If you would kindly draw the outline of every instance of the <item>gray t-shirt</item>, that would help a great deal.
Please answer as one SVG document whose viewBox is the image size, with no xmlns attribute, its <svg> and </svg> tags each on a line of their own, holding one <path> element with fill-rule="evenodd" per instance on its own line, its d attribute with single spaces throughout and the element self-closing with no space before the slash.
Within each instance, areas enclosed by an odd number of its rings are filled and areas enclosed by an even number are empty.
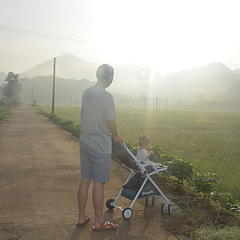
<svg viewBox="0 0 240 240">
<path fill-rule="evenodd" d="M 94 86 L 89 88 L 83 93 L 81 109 L 81 131 L 80 142 L 84 143 L 90 148 L 97 152 L 107 154 L 111 153 L 112 149 L 111 148 L 112 145 L 111 138 L 107 125 L 107 120 L 115 120 L 116 114 L 114 103 L 112 95 L 104 89 L 97 86 Z"/>
</svg>

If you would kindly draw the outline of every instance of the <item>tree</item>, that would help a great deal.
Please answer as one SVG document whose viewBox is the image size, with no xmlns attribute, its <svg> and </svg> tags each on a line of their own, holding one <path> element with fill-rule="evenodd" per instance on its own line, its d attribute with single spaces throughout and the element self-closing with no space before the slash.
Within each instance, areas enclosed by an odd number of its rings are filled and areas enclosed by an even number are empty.
<svg viewBox="0 0 240 240">
<path fill-rule="evenodd" d="M 8 100 L 12 102 L 16 102 L 19 101 L 19 97 L 22 91 L 22 87 L 20 83 L 18 81 L 19 74 L 14 74 L 13 72 L 9 72 L 5 80 L 8 83 L 2 89 L 2 93 Z"/>
</svg>

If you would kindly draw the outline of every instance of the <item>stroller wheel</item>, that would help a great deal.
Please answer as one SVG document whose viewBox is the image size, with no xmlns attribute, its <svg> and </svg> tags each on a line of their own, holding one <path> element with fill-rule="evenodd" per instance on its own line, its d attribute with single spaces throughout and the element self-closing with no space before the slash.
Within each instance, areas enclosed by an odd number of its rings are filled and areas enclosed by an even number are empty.
<svg viewBox="0 0 240 240">
<path fill-rule="evenodd" d="M 172 212 L 172 205 L 170 203 L 168 206 L 168 214 L 171 214 Z"/>
<path fill-rule="evenodd" d="M 145 206 L 149 205 L 148 204 L 148 197 L 146 197 L 145 200 Z"/>
<path fill-rule="evenodd" d="M 165 204 L 161 204 L 161 213 L 164 214 Z"/>
<path fill-rule="evenodd" d="M 108 199 L 106 202 L 106 206 L 108 209 L 112 209 L 115 207 L 111 204 L 116 201 L 114 200 L 116 199 Z"/>
<path fill-rule="evenodd" d="M 171 214 L 172 210 L 171 204 L 166 205 L 168 204 L 161 204 L 161 213 L 163 214 L 167 214 L 165 213 Z"/>
<path fill-rule="evenodd" d="M 152 196 L 152 206 L 154 206 L 155 202 L 155 198 L 156 197 Z"/>
<path fill-rule="evenodd" d="M 127 220 L 131 218 L 133 215 L 133 210 L 130 208 L 125 208 L 122 213 L 123 218 Z"/>
</svg>

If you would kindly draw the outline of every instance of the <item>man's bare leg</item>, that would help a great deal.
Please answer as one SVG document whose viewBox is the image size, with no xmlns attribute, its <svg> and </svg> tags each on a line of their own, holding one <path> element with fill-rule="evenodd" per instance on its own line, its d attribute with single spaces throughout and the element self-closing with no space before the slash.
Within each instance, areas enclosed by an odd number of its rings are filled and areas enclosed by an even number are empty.
<svg viewBox="0 0 240 240">
<path fill-rule="evenodd" d="M 101 226 L 104 222 L 105 221 L 103 213 L 103 209 L 104 195 L 104 188 L 105 184 L 101 182 L 96 182 L 93 187 L 92 198 L 94 207 L 95 215 L 95 219 L 94 226 L 97 228 Z"/>
<path fill-rule="evenodd" d="M 85 210 L 88 198 L 88 192 L 91 181 L 91 179 L 81 179 L 81 183 L 79 184 L 78 195 L 79 213 L 78 223 L 84 223 L 87 219 L 86 213 Z"/>
</svg>

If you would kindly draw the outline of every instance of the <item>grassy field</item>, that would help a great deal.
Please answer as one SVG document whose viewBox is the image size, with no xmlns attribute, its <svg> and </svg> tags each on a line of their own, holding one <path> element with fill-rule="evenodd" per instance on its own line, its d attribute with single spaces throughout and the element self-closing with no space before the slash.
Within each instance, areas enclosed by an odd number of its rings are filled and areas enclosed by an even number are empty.
<svg viewBox="0 0 240 240">
<path fill-rule="evenodd" d="M 119 131 L 126 142 L 136 143 L 138 136 L 143 135 L 148 136 L 152 144 L 159 144 L 164 152 L 171 154 L 175 154 L 190 162 L 202 172 L 216 172 L 220 179 L 219 189 L 223 192 L 230 192 L 239 197 L 240 195 L 240 113 L 222 112 L 207 112 L 185 111 L 163 111 L 157 112 L 132 109 L 118 109 L 118 125 Z M 60 107 L 56 109 L 56 113 L 59 117 L 79 122 L 80 114 L 80 110 L 77 108 Z M 51 109 L 45 108 L 46 112 Z"/>
</svg>

